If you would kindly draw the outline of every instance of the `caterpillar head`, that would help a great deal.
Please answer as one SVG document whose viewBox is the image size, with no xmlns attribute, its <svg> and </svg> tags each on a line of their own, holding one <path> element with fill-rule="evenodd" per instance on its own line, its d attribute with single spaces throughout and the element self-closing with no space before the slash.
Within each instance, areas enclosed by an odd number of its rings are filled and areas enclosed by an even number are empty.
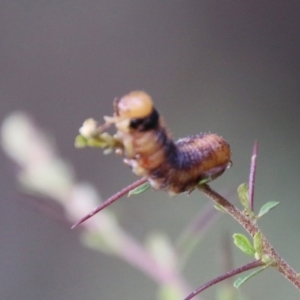
<svg viewBox="0 0 300 300">
<path fill-rule="evenodd" d="M 137 119 L 144 118 L 148 116 L 152 113 L 153 109 L 153 102 L 150 96 L 146 92 L 142 91 L 133 91 L 128 94 L 124 96 L 120 99 L 116 101 L 114 105 L 115 107 L 115 111 L 116 115 L 122 119 Z"/>
</svg>

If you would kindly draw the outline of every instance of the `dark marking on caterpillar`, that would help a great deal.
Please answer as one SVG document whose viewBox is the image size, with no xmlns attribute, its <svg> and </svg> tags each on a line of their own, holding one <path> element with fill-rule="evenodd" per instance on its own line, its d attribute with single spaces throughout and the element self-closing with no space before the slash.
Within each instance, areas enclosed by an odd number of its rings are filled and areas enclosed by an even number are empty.
<svg viewBox="0 0 300 300">
<path fill-rule="evenodd" d="M 130 120 L 130 128 L 140 131 L 156 130 L 158 128 L 159 124 L 159 115 L 158 113 L 154 108 L 152 112 L 149 116 L 142 118 L 134 118 Z"/>
</svg>

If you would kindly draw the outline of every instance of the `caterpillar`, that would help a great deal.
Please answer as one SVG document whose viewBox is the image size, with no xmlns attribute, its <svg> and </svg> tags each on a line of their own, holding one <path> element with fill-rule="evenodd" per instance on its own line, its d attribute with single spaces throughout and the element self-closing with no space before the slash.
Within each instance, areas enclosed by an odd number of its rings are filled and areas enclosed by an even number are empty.
<svg viewBox="0 0 300 300">
<path fill-rule="evenodd" d="M 112 117 L 104 117 L 106 123 L 98 128 L 94 119 L 87 119 L 80 131 L 78 147 L 91 146 L 99 146 L 110 150 L 114 149 L 118 154 L 123 155 L 125 163 L 130 166 L 133 172 L 143 178 L 125 188 L 106 200 L 72 226 L 74 228 L 117 200 L 129 191 L 147 181 L 155 189 L 165 190 L 170 195 L 175 195 L 184 192 L 190 192 L 199 184 L 208 182 L 220 176 L 231 164 L 231 152 L 229 144 L 221 137 L 215 134 L 200 134 L 180 139 L 174 142 L 161 117 L 155 108 L 151 97 L 143 91 L 134 91 L 113 102 L 114 112 Z M 102 131 L 114 123 L 117 131 L 113 137 Z M 84 141 L 82 146 L 82 137 Z"/>
<path fill-rule="evenodd" d="M 203 180 L 209 181 L 214 179 L 221 175 L 231 164 L 231 153 L 229 144 L 221 137 L 213 133 L 195 135 L 180 139 L 174 142 L 161 117 L 155 108 L 150 95 L 143 91 L 133 91 L 119 99 L 115 99 L 114 104 L 114 117 L 105 117 L 106 122 L 110 124 L 115 124 L 117 131 L 115 136 L 122 146 L 116 151 L 124 156 L 124 162 L 132 168 L 132 170 L 136 175 L 146 177 L 153 188 L 164 190 L 171 195 L 175 195 L 186 191 L 189 192 L 193 190 L 197 184 Z"/>
</svg>

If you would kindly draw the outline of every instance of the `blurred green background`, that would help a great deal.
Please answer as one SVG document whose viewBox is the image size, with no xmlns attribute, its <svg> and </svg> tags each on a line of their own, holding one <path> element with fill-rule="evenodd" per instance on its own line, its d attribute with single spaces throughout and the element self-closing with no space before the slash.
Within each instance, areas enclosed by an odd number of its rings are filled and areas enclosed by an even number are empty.
<svg viewBox="0 0 300 300">
<path fill-rule="evenodd" d="M 260 222 L 261 228 L 278 251 L 296 270 L 300 270 L 299 250 L 300 246 L 299 196 L 300 160 L 299 154 L 300 104 L 300 5 L 299 1 L 122 1 L 66 1 L 4 1 L 0 5 L 0 120 L 17 109 L 30 113 L 38 124 L 52 134 L 62 155 L 74 168 L 78 179 L 93 182 L 104 199 L 136 179 L 115 155 L 105 156 L 96 149 L 76 150 L 73 145 L 78 129 L 86 118 L 93 117 L 101 122 L 103 115 L 112 115 L 112 99 L 135 89 L 144 89 L 152 95 L 157 108 L 164 118 L 175 138 L 202 132 L 217 132 L 230 142 L 233 155 L 233 167 L 211 185 L 237 203 L 234 192 L 239 184 L 248 180 L 250 158 L 254 140 L 258 140 L 259 148 L 256 193 L 256 208 L 268 201 L 280 201 L 281 205 Z M 78 232 L 30 209 L 16 183 L 13 164 L 1 152 L 0 251 L 0 283 L 1 299 L 85 300 L 104 299 L 155 299 L 156 284 L 132 267 L 117 259 L 85 248 L 78 241 Z M 189 196 L 183 195 L 173 198 L 162 192 L 150 191 L 138 197 L 120 200 L 112 208 L 125 228 L 141 241 L 152 231 L 163 231 L 174 240 L 182 229 L 209 201 L 197 192 Z M 243 231 L 230 217 L 222 215 L 193 254 L 184 272 L 191 286 L 196 287 L 221 273 L 222 238 Z M 269 270 L 247 283 L 243 290 L 248 299 L 299 299 L 299 294 L 294 287 L 273 270 Z M 235 267 L 250 260 L 233 247 Z M 203 294 L 204 299 L 215 299 L 216 288 L 212 288 Z"/>
</svg>

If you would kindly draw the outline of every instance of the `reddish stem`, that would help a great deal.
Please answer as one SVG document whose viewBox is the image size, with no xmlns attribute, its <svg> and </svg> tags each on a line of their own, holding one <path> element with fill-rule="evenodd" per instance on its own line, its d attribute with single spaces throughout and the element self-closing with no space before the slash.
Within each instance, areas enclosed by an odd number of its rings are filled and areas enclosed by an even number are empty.
<svg viewBox="0 0 300 300">
<path fill-rule="evenodd" d="M 146 182 L 147 180 L 146 178 L 142 178 L 138 180 L 119 191 L 102 203 L 88 214 L 74 224 L 71 228 L 72 229 L 79 225 L 93 216 L 108 206 L 122 197 L 127 194 L 132 190 L 137 187 Z"/>
<path fill-rule="evenodd" d="M 255 141 L 252 154 L 251 161 L 250 171 L 249 180 L 249 197 L 250 207 L 253 212 L 254 206 L 254 191 L 255 183 L 256 165 L 256 161 L 257 155 L 258 145 L 257 141 Z"/>
<path fill-rule="evenodd" d="M 184 300 L 189 300 L 191 299 L 201 292 L 210 287 L 224 280 L 254 268 L 256 268 L 260 266 L 262 266 L 265 264 L 260 260 L 256 260 L 236 269 L 230 271 L 220 276 L 219 276 L 212 280 L 206 283 L 197 289 L 185 298 Z"/>
</svg>

